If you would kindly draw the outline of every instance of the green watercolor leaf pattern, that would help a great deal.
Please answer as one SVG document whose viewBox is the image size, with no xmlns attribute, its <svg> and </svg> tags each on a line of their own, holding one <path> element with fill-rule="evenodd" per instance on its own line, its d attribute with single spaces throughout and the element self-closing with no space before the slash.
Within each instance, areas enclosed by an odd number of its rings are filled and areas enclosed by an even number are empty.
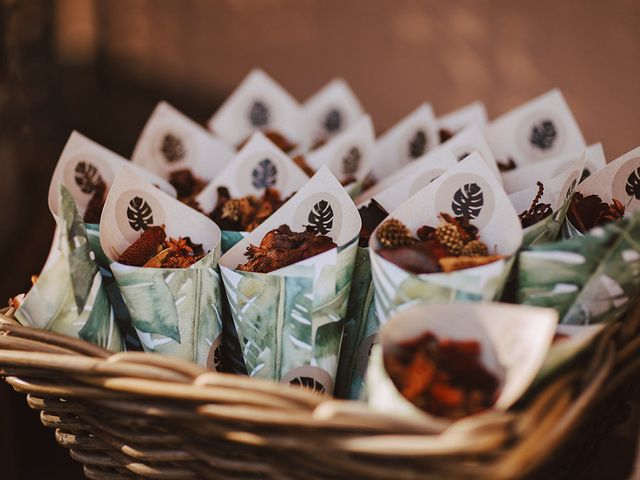
<svg viewBox="0 0 640 480">
<path fill-rule="evenodd" d="M 637 297 L 640 285 L 640 211 L 635 214 L 601 228 L 596 228 L 585 235 L 558 242 L 530 247 L 519 254 L 517 302 L 525 304 L 555 308 L 559 313 L 562 323 L 582 325 L 614 321 L 627 311 Z"/>
<path fill-rule="evenodd" d="M 314 275 L 312 266 L 308 276 L 295 276 L 260 274 L 222 269 L 222 275 L 235 327 L 237 331 L 247 371 L 250 376 L 280 380 L 291 370 L 304 365 L 312 365 L 324 370 L 335 380 L 339 353 L 350 288 L 357 245 L 352 242 L 349 247 L 337 252 L 337 263 L 324 266 L 318 274 Z"/>
<path fill-rule="evenodd" d="M 118 263 L 111 264 L 113 273 L 130 315 L 134 327 L 145 351 L 156 352 L 185 359 L 206 366 L 209 350 L 222 331 L 221 298 L 219 275 L 216 269 L 220 251 L 219 246 L 192 267 L 183 269 L 162 269 L 126 266 Z"/>
<path fill-rule="evenodd" d="M 25 298 L 23 303 L 16 313 L 16 318 L 23 324 L 86 340 L 111 351 L 120 351 L 124 346 L 119 328 L 114 320 L 114 316 L 96 260 L 96 256 L 91 247 L 90 236 L 78 212 L 73 198 L 66 188 L 61 186 L 59 215 L 56 219 L 57 225 L 55 236 L 49 258 L 37 281 Z"/>
</svg>

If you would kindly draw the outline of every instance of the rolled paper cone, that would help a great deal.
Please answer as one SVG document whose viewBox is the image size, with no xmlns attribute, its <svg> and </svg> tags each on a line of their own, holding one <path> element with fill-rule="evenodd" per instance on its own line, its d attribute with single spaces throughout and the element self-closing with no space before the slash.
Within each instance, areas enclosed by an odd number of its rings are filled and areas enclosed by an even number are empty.
<svg viewBox="0 0 640 480">
<path fill-rule="evenodd" d="M 453 424 L 453 419 L 436 416 L 419 409 L 403 396 L 389 376 L 385 368 L 384 355 L 389 354 L 403 342 L 414 340 L 429 332 L 442 340 L 448 339 L 457 341 L 474 340 L 480 344 L 480 363 L 498 379 L 500 385 L 493 409 L 505 410 L 512 406 L 527 390 L 535 378 L 544 362 L 555 332 L 558 316 L 553 310 L 495 303 L 477 304 L 431 304 L 419 303 L 399 309 L 380 331 L 380 345 L 375 345 L 367 375 L 366 389 L 369 405 L 376 410 L 412 418 L 420 422 L 431 425 L 435 432 L 444 430 Z"/>
<path fill-rule="evenodd" d="M 87 231 L 71 194 L 64 186 L 60 185 L 58 215 L 55 216 L 57 225 L 56 234 L 49 257 L 42 272 L 16 312 L 16 318 L 23 324 L 82 339 L 112 351 L 119 351 L 123 349 L 123 343 L 120 331 L 114 319 L 114 315 L 100 271 L 91 247 Z"/>
<path fill-rule="evenodd" d="M 281 86 L 272 78 L 260 69 L 254 69 L 248 74 L 219 108 L 208 122 L 208 128 L 221 138 L 233 145 L 238 145 L 257 130 L 272 130 L 284 135 L 290 141 L 297 142 L 301 140 L 302 111 L 297 101 Z"/>
<path fill-rule="evenodd" d="M 365 375 L 372 347 L 376 342 L 379 325 L 375 310 L 374 291 L 371 274 L 371 266 L 368 248 L 357 247 L 355 264 L 345 323 L 336 383 L 335 395 L 340 398 L 357 399 L 364 393 L 365 381 Z"/>
<path fill-rule="evenodd" d="M 329 139 L 351 127 L 365 113 L 359 101 L 347 83 L 342 78 L 335 78 L 310 97 L 302 106 L 302 112 L 305 120 L 303 125 L 305 130 L 304 134 L 303 150 L 307 151 L 318 141 Z"/>
<path fill-rule="evenodd" d="M 547 217 L 524 229 L 524 236 L 523 245 L 525 246 L 544 243 L 555 240 L 558 236 L 570 205 L 573 192 L 581 177 L 587 157 L 586 152 L 564 166 L 564 170 L 554 177 L 541 182 L 543 194 L 539 196 L 540 190 L 538 184 L 524 190 L 510 194 L 509 199 L 517 212 L 527 213 L 544 205 L 552 211 Z M 535 201 L 535 205 L 531 204 Z"/>
<path fill-rule="evenodd" d="M 112 261 L 111 268 L 129 313 L 133 325 L 145 351 L 159 353 L 184 359 L 211 368 L 218 368 L 221 355 L 221 288 L 217 265 L 220 254 L 220 230 L 211 220 L 148 184 L 128 169 L 124 169 L 117 177 L 107 197 L 100 227 L 101 243 L 104 251 Z M 118 262 L 119 254 L 138 239 L 142 231 L 153 225 L 164 225 L 167 236 L 172 238 L 189 237 L 194 244 L 202 244 L 206 255 L 196 263 L 187 268 L 150 268 L 125 265 Z"/>
<path fill-rule="evenodd" d="M 522 230 L 519 219 L 502 188 L 478 153 L 474 152 L 407 200 L 390 214 L 388 218 L 396 218 L 413 231 L 424 225 L 437 226 L 440 212 L 456 216 L 456 211 L 461 212 L 458 200 L 468 186 L 473 186 L 480 209 L 472 212 L 475 219 L 472 223 L 479 227 L 479 238 L 488 246 L 491 253 L 495 252 L 504 257 L 486 265 L 444 273 L 414 274 L 399 267 L 381 256 L 377 251 L 380 247 L 375 231 L 370 240 L 371 271 L 375 287 L 375 301 L 378 318 L 384 324 L 392 311 L 403 304 L 420 300 L 429 302 L 488 301 L 499 298 L 509 275 L 515 254 L 522 242 Z"/>
<path fill-rule="evenodd" d="M 277 190 L 283 200 L 295 193 L 309 180 L 308 176 L 285 154 L 274 144 L 260 132 L 256 132 L 220 173 L 195 197 L 195 203 L 206 214 L 210 214 L 216 207 L 218 199 L 218 187 L 225 187 L 233 199 L 253 195 L 258 197 L 264 194 L 266 188 L 272 188 Z M 225 253 L 249 234 L 244 231 L 236 231 L 222 230 L 222 253 Z"/>
<path fill-rule="evenodd" d="M 509 159 L 514 161 L 517 167 L 541 161 L 546 159 L 565 155 L 584 150 L 586 146 L 583 136 L 568 105 L 559 89 L 554 89 L 523 104 L 493 120 L 485 129 L 487 140 L 498 161 L 507 163 Z"/>
<path fill-rule="evenodd" d="M 550 307 L 558 311 L 562 323 L 582 325 L 614 321 L 626 312 L 637 298 L 640 287 L 640 248 L 634 239 L 640 238 L 640 211 L 619 221 L 595 228 L 585 235 L 558 242 L 530 247 L 519 254 L 517 302 L 526 304 Z"/>
<path fill-rule="evenodd" d="M 488 122 L 488 118 L 485 106 L 482 101 L 476 101 L 448 113 L 437 118 L 438 128 L 445 129 L 450 133 L 454 135 L 458 132 L 471 126 L 482 128 Z"/>
<path fill-rule="evenodd" d="M 352 279 L 360 220 L 355 206 L 335 177 L 323 166 L 299 192 L 248 236 L 226 253 L 220 262 L 220 268 L 247 372 L 251 376 L 271 379 L 303 386 L 327 393 L 333 392 L 344 322 Z M 237 265 L 245 262 L 244 253 L 249 244 L 259 245 L 265 234 L 281 225 L 287 224 L 293 231 L 303 230 L 305 224 L 314 224 L 314 212 L 327 213 L 321 231 L 330 236 L 338 247 L 302 261 L 268 273 L 256 273 L 237 270 Z"/>
</svg>

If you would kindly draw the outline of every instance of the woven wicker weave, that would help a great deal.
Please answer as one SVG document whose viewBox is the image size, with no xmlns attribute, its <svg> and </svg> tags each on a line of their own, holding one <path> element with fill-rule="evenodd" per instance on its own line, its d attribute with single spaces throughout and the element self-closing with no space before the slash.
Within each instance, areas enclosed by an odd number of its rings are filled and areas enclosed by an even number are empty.
<svg viewBox="0 0 640 480">
<path fill-rule="evenodd" d="M 107 352 L 82 341 L 18 325 L 9 309 L 0 314 L 0 367 L 4 379 L 18 391 L 26 394 L 30 407 L 40 411 L 43 425 L 54 428 L 57 442 L 70 450 L 74 460 L 83 463 L 86 476 L 92 479 L 152 478 L 161 479 L 269 479 L 273 478 L 310 479 L 351 478 L 355 479 L 508 478 L 528 476 L 551 463 L 554 453 L 565 450 L 569 442 L 624 386 L 637 381 L 640 371 L 640 308 L 635 308 L 624 321 L 607 327 L 590 352 L 537 391 L 530 401 L 506 413 L 488 413 L 461 428 L 455 427 L 436 437 L 407 421 L 374 412 L 363 403 L 338 401 L 298 388 L 207 371 L 188 363 L 152 354 Z"/>
</svg>

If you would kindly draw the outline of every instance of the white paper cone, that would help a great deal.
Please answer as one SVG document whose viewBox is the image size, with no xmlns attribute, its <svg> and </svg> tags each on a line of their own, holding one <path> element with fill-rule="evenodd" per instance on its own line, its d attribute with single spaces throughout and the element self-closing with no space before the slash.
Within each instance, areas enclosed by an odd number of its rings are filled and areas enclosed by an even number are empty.
<svg viewBox="0 0 640 480">
<path fill-rule="evenodd" d="M 297 142 L 301 140 L 300 126 L 303 118 L 299 104 L 290 94 L 263 71 L 259 69 L 254 69 L 245 78 L 217 111 L 209 121 L 208 126 L 215 134 L 233 145 L 238 145 L 251 135 L 255 130 L 273 130 L 283 135 L 290 141 Z"/>
<path fill-rule="evenodd" d="M 144 181 L 130 170 L 125 168 L 117 177 L 107 198 L 100 226 L 100 238 L 103 250 L 112 261 L 111 268 L 127 306 L 134 326 L 146 351 L 155 352 L 177 357 L 214 368 L 219 353 L 221 328 L 221 303 L 220 280 L 217 271 L 217 261 L 220 255 L 220 231 L 216 224 L 193 209 L 166 195 Z M 119 255 L 139 238 L 145 228 L 164 225 L 167 236 L 172 238 L 189 237 L 193 243 L 203 245 L 206 256 L 191 267 L 182 269 L 133 267 L 118 263 Z"/>
<path fill-rule="evenodd" d="M 377 140 L 373 163 L 373 174 L 376 179 L 382 179 L 410 162 L 419 158 L 438 144 L 437 125 L 431 104 L 424 103 L 388 130 Z"/>
<path fill-rule="evenodd" d="M 493 121 L 487 126 L 486 135 L 489 144 L 497 160 L 501 162 L 507 162 L 511 158 L 518 167 L 534 162 L 583 150 L 586 146 L 583 136 L 562 94 L 558 89 L 554 89 L 504 114 Z"/>
<path fill-rule="evenodd" d="M 384 367 L 382 353 L 391 349 L 401 342 L 412 340 L 430 331 L 440 339 L 475 340 L 481 344 L 481 360 L 484 366 L 500 380 L 500 390 L 494 408 L 498 410 L 506 410 L 522 396 L 536 376 L 544 362 L 553 338 L 558 320 L 557 313 L 550 309 L 501 304 L 426 304 L 422 303 L 400 310 L 380 332 L 380 348 L 372 358 L 367 376 L 367 385 L 369 405 L 377 410 L 416 418 L 421 421 L 432 421 L 436 430 L 443 430 L 452 424 L 451 420 L 431 415 L 417 408 L 402 396 L 388 376 Z"/>
<path fill-rule="evenodd" d="M 130 168 L 138 175 L 175 198 L 176 193 L 174 188 L 162 178 L 133 164 L 122 157 L 84 136 L 75 130 L 70 136 L 63 150 L 53 174 L 50 184 L 48 198 L 50 211 L 56 216 L 59 212 L 59 206 L 60 184 L 64 185 L 69 191 L 73 197 L 80 215 L 84 215 L 85 210 L 94 193 L 97 182 L 101 179 L 105 184 L 108 190 L 119 172 L 124 167 Z"/>
<path fill-rule="evenodd" d="M 234 154 L 233 148 L 221 140 L 215 137 L 198 124 L 165 102 L 160 102 L 153 111 L 142 132 L 135 147 L 132 157 L 133 162 L 165 178 L 169 178 L 171 173 L 178 170 L 188 169 L 197 177 L 207 181 L 212 180 L 228 163 Z"/>
<path fill-rule="evenodd" d="M 475 126 L 481 128 L 488 122 L 488 118 L 485 106 L 482 102 L 477 101 L 450 112 L 437 118 L 437 122 L 439 129 L 444 129 L 453 135 L 471 126 Z"/>
<path fill-rule="evenodd" d="M 318 141 L 329 139 L 353 126 L 365 112 L 359 101 L 347 83 L 342 78 L 336 78 L 312 95 L 302 106 L 305 132 L 304 137 L 304 150 L 306 151 Z"/>
<path fill-rule="evenodd" d="M 423 225 L 437 226 L 440 213 L 467 216 L 479 230 L 479 238 L 488 246 L 490 253 L 496 252 L 506 258 L 487 265 L 453 272 L 416 275 L 403 270 L 380 256 L 377 251 L 380 247 L 375 230 L 369 244 L 371 254 L 372 270 L 376 291 L 376 308 L 379 319 L 384 324 L 392 310 L 405 303 L 420 299 L 436 302 L 457 301 L 486 301 L 494 299 L 500 294 L 511 265 L 508 259 L 514 255 L 522 243 L 523 234 L 519 219 L 503 189 L 478 153 L 474 152 L 406 201 L 399 207 L 390 213 L 389 218 L 398 219 L 414 232 Z M 467 209 L 463 204 L 470 199 L 469 195 L 474 195 L 476 207 Z"/>
</svg>

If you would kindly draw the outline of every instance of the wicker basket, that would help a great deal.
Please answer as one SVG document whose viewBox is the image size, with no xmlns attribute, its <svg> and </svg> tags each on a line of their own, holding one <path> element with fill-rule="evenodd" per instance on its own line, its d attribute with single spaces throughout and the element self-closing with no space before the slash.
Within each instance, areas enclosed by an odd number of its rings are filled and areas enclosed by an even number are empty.
<svg viewBox="0 0 640 480">
<path fill-rule="evenodd" d="M 636 385 L 640 372 L 640 308 L 634 308 L 623 322 L 608 326 L 589 353 L 558 374 L 552 380 L 507 413 L 488 413 L 462 428 L 452 428 L 438 436 L 430 435 L 408 421 L 374 412 L 363 403 L 334 400 L 309 391 L 258 380 L 207 371 L 191 364 L 152 354 L 136 353 L 112 354 L 85 342 L 17 324 L 10 308 L 0 313 L 0 372 L 16 391 L 25 393 L 30 407 L 41 411 L 42 424 L 54 428 L 57 442 L 70 450 L 73 459 L 84 464 L 85 475 L 92 479 L 154 478 L 159 479 L 269 479 L 273 478 L 312 479 L 351 478 L 357 479 L 510 478 L 553 473 L 553 478 L 575 477 L 575 467 L 588 465 L 575 455 L 592 452 L 585 443 L 600 437 L 626 398 L 625 387 Z"/>
</svg>

